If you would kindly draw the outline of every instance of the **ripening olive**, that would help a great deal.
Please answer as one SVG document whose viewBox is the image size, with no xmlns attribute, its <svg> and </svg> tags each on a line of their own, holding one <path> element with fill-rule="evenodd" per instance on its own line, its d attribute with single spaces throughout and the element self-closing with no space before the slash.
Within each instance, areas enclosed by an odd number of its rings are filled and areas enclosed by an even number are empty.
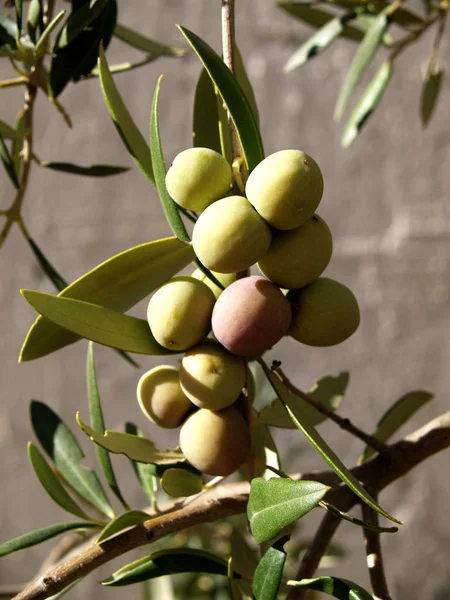
<svg viewBox="0 0 450 600">
<path fill-rule="evenodd" d="M 213 311 L 212 322 L 213 333 L 219 342 L 233 354 L 250 357 L 257 357 L 277 343 L 288 331 L 292 317 L 291 308 L 288 301 L 277 286 L 262 276 L 251 276 L 239 280 L 228 286 L 217 301 Z"/>
<path fill-rule="evenodd" d="M 230 189 L 232 182 L 232 176 L 231 167 L 223 156 L 215 151 L 208 148 L 195 147 L 187 149 L 176 156 L 166 175 L 166 186 L 169 193 L 177 204 L 189 210 L 201 212 L 213 202 L 224 196 Z"/>
<path fill-rule="evenodd" d="M 360 313 L 358 303 L 354 295 L 348 287 L 332 279 L 322 277 L 317 279 L 305 287 L 297 290 L 290 291 L 287 296 L 293 307 L 293 315 L 292 324 L 288 334 L 298 341 L 311 346 L 329 346 L 341 343 L 353 334 L 358 328 L 360 321 Z"/>
<path fill-rule="evenodd" d="M 230 353 L 219 344 L 212 341 L 207 341 L 190 349 L 183 357 L 180 369 L 180 384 L 183 391 L 192 402 L 199 407 L 211 410 L 220 410 L 234 403 L 237 399 L 245 383 L 246 370 L 243 359 Z"/>
<path fill-rule="evenodd" d="M 315 161 L 304 152 L 297 150 L 283 150 L 268 156 L 251 172 L 246 185 L 246 195 L 257 211 L 269 224 L 278 229 L 283 230 L 293 229 L 301 225 L 312 217 L 322 197 L 323 191 L 323 178 L 319 167 Z"/>
<path fill-rule="evenodd" d="M 200 409 L 189 417 L 180 430 L 180 444 L 182 452 L 188 461 L 201 472 L 215 476 L 226 476 L 234 472 L 244 463 L 250 452 L 250 435 L 248 426 L 239 412 L 235 407 L 231 406 L 216 412 L 205 409 Z"/>
<path fill-rule="evenodd" d="M 137 390 L 137 397 L 139 405 L 146 416 L 153 422 L 161 427 L 169 429 L 179 427 L 193 406 L 189 399 L 184 393 L 180 385 L 178 368 L 168 365 L 162 365 L 154 368 L 143 374 L 138 383 Z"/>
<path fill-rule="evenodd" d="M 231 196 L 217 201 L 206 209 L 200 216 L 194 226 L 192 240 L 194 251 L 202 263 L 209 269 L 222 273 L 233 273 L 247 269 L 263 257 L 269 248 L 271 239 L 271 232 L 269 227 L 253 208 L 246 198 L 239 196 Z"/>
<path fill-rule="evenodd" d="M 273 236 L 271 245 L 267 253 L 258 263 L 259 270 L 269 279 L 283 288 L 296 289 L 307 285 L 320 276 L 327 266 L 331 258 L 333 245 L 331 233 L 325 221 L 319 215 L 315 215 L 300 227 L 287 231 L 280 231 Z"/>
<path fill-rule="evenodd" d="M 171 279 L 157 290 L 150 299 L 147 312 L 147 318 L 152 332 L 157 342 L 166 348 L 176 351 L 188 349 L 203 340 L 208 334 L 211 329 L 211 316 L 215 301 L 215 296 L 209 287 L 200 280 L 187 276 L 179 276 Z"/>
</svg>

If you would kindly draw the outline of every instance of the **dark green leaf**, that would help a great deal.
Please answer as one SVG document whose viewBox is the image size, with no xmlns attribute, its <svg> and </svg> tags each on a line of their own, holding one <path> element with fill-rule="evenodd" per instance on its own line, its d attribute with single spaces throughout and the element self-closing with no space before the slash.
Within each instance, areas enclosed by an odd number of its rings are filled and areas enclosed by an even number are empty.
<svg viewBox="0 0 450 600">
<path fill-rule="evenodd" d="M 100 47 L 98 66 L 100 81 L 105 101 L 107 108 L 121 138 L 127 149 L 138 165 L 150 181 L 154 184 L 154 178 L 150 150 L 144 138 L 132 119 L 121 97 L 111 74 L 103 49 Z"/>
<path fill-rule="evenodd" d="M 263 144 L 256 117 L 242 88 L 228 67 L 224 64 L 219 55 L 198 36 L 184 27 L 178 27 L 198 55 L 208 73 L 218 90 L 229 112 L 235 126 L 243 151 L 249 172 L 264 158 Z"/>
<path fill-rule="evenodd" d="M 60 49 L 64 48 L 70 44 L 90 25 L 97 19 L 105 8 L 108 0 L 94 0 L 93 2 L 89 2 L 84 4 L 70 14 L 66 23 L 56 38 L 53 48 L 53 52 L 57 53 Z"/>
<path fill-rule="evenodd" d="M 390 439 L 395 432 L 403 425 L 421 408 L 431 400 L 433 399 L 433 395 L 424 391 L 414 391 L 406 394 L 394 403 L 382 416 L 372 434 L 372 436 L 381 441 L 385 442 Z M 375 452 L 371 447 L 367 447 L 359 459 L 359 464 L 363 463 L 371 457 Z"/>
<path fill-rule="evenodd" d="M 45 161 L 38 163 L 43 167 L 62 172 L 71 174 L 95 177 L 104 177 L 119 174 L 128 171 L 128 167 L 117 166 L 113 165 L 94 164 L 86 167 L 64 162 Z"/>
<path fill-rule="evenodd" d="M 346 30 L 347 37 L 353 36 L 353 39 L 360 40 L 364 37 L 364 33 L 360 30 L 353 27 L 346 26 L 347 22 L 356 17 L 356 12 L 352 11 L 343 15 L 332 18 L 323 26 L 292 55 L 283 68 L 284 72 L 289 72 L 297 68 L 319 54 L 333 43 Z"/>
<path fill-rule="evenodd" d="M 170 468 L 165 470 L 160 480 L 161 488 L 169 495 L 173 497 L 186 497 L 200 493 L 203 488 L 202 477 L 188 470 L 177 468 Z"/>
<path fill-rule="evenodd" d="M 78 279 L 61 292 L 60 297 L 73 298 L 80 300 L 87 300 L 105 307 L 119 311 L 126 311 L 148 295 L 168 279 L 190 263 L 195 256 L 192 247 L 174 238 L 165 239 L 146 243 L 127 250 L 109 259 Z M 20 360 L 24 361 L 36 359 L 78 341 L 79 337 L 65 330 L 46 319 L 39 317 L 29 331 L 22 350 Z"/>
<path fill-rule="evenodd" d="M 408 9 L 403 7 L 398 7 L 392 14 L 392 21 L 396 24 L 408 30 L 415 30 L 425 28 L 427 25 L 427 21 L 417 14 Z"/>
<path fill-rule="evenodd" d="M 92 441 L 111 452 L 125 455 L 132 460 L 147 463 L 172 464 L 184 458 L 180 449 L 168 450 L 158 450 L 151 440 L 125 433 L 116 431 L 106 430 L 103 435 L 99 434 L 83 423 L 77 412 L 77 422 L 82 431 L 92 439 Z"/>
<path fill-rule="evenodd" d="M 59 14 L 55 16 L 45 29 L 43 32 L 36 45 L 35 54 L 38 58 L 42 53 L 44 53 L 47 47 L 47 43 L 50 35 L 57 26 L 64 16 L 66 11 L 62 10 Z"/>
<path fill-rule="evenodd" d="M 36 43 L 37 35 L 37 30 L 39 27 L 42 32 L 43 16 L 43 11 L 42 0 L 31 0 L 28 11 L 27 18 L 27 31 L 29 36 L 33 43 Z"/>
<path fill-rule="evenodd" d="M 36 446 L 29 442 L 28 447 L 28 454 L 30 462 L 39 481 L 45 490 L 54 501 L 65 510 L 83 519 L 89 519 L 89 517 L 76 503 L 69 495 L 61 483 L 58 477 L 47 463 L 43 455 Z"/>
<path fill-rule="evenodd" d="M 322 28 L 336 18 L 336 13 L 323 10 L 316 7 L 312 7 L 310 3 L 277 2 L 278 6 L 289 14 L 310 25 L 317 28 Z M 357 27 L 351 26 L 344 26 L 342 33 L 343 37 L 356 41 L 360 41 L 364 36 L 364 32 Z M 364 0 L 360 2 L 354 2 L 350 1 L 346 3 L 340 3 L 341 6 L 352 8 L 365 3 Z"/>
<path fill-rule="evenodd" d="M 366 523 L 360 519 L 356 518 L 349 514 L 340 510 L 336 507 L 324 501 L 320 501 L 319 506 L 320 506 L 329 512 L 353 524 L 366 529 L 373 531 L 377 533 L 395 533 L 398 531 L 398 527 L 383 527 L 370 524 Z"/>
<path fill-rule="evenodd" d="M 151 518 L 151 516 L 143 511 L 134 510 L 130 510 L 118 516 L 107 524 L 102 530 L 97 538 L 95 543 L 98 544 L 118 533 L 133 526 L 141 524 Z"/>
<path fill-rule="evenodd" d="M 0 49 L 6 51 L 11 50 L 15 50 L 17 46 L 18 31 L 16 22 L 9 17 L 8 15 L 4 14 L 0 14 Z"/>
<path fill-rule="evenodd" d="M 302 517 L 316 507 L 330 488 L 320 483 L 309 481 L 295 481 L 291 479 L 279 478 L 273 478 L 266 481 L 261 478 L 252 479 L 247 512 L 250 528 L 253 536 L 258 544 L 271 540 L 284 528 Z"/>
<path fill-rule="evenodd" d="M 21 290 L 22 295 L 37 312 L 46 318 L 76 335 L 97 343 L 128 352 L 153 355 L 165 355 L 175 353 L 157 344 L 155 339 L 146 320 L 126 315 L 120 312 L 94 304 L 60 296 L 55 296 L 32 290 Z"/>
<path fill-rule="evenodd" d="M 227 563 L 222 559 L 208 552 L 201 550 L 184 548 L 180 549 L 163 550 L 142 558 L 129 564 L 115 572 L 109 579 L 102 582 L 104 585 L 113 587 L 130 585 L 158 577 L 170 574 L 183 573 L 207 573 L 227 576 Z"/>
<path fill-rule="evenodd" d="M 352 490 L 357 495 L 367 504 L 372 508 L 387 518 L 399 524 L 403 524 L 383 510 L 367 492 L 361 484 L 347 468 L 317 432 L 313 426 L 302 416 L 297 416 L 297 411 L 290 403 L 290 398 L 285 395 L 285 389 L 278 378 L 269 369 L 266 364 L 261 361 L 264 370 L 276 393 L 298 429 L 302 432 L 308 441 L 319 454 L 337 474 Z"/>
<path fill-rule="evenodd" d="M 353 95 L 355 90 L 367 68 L 370 64 L 382 42 L 383 37 L 387 31 L 390 23 L 389 15 L 391 11 L 391 5 L 388 5 L 374 20 L 371 26 L 366 33 L 356 52 L 350 67 L 348 70 L 341 88 L 335 110 L 335 117 L 338 121 L 343 115 Z"/>
<path fill-rule="evenodd" d="M 6 172 L 15 188 L 19 190 L 20 184 L 17 174 L 15 170 L 13 161 L 11 156 L 2 136 L 0 135 L 0 160 L 1 160 Z"/>
<path fill-rule="evenodd" d="M 358 585 L 345 579 L 327 576 L 310 579 L 304 579 L 300 581 L 288 581 L 288 585 L 292 586 L 301 587 L 311 590 L 316 590 L 330 595 L 341 600 L 374 600 L 374 598 L 366 591 Z"/>
<path fill-rule="evenodd" d="M 100 527 L 96 524 L 85 522 L 72 522 L 70 523 L 56 524 L 30 532 L 19 537 L 13 539 L 0 545 L 0 558 L 9 554 L 41 543 L 56 536 L 71 530 L 77 530 L 97 528 Z"/>
<path fill-rule="evenodd" d="M 86 371 L 89 408 L 91 428 L 95 431 L 103 435 L 105 431 L 103 413 L 98 389 L 95 366 L 94 351 L 94 347 L 91 341 L 88 346 Z M 123 497 L 117 482 L 108 451 L 96 444 L 95 448 L 100 467 L 104 477 L 108 485 L 126 510 L 130 508 Z"/>
<path fill-rule="evenodd" d="M 428 71 L 424 83 L 422 90 L 420 111 L 422 124 L 425 127 L 427 127 L 432 117 L 436 107 L 443 78 L 444 73 L 443 69 L 438 71 Z"/>
<path fill-rule="evenodd" d="M 119 39 L 131 46 L 139 50 L 158 56 L 172 56 L 179 57 L 187 53 L 185 49 L 169 46 L 166 45 L 149 38 L 117 22 L 114 32 L 114 35 Z"/>
<path fill-rule="evenodd" d="M 281 541 L 268 549 L 257 566 L 254 577 L 253 584 L 253 591 L 255 600 L 276 600 L 278 597 L 278 591 L 282 580 L 282 576 L 286 558 L 286 554 L 282 548 L 283 542 Z"/>
<path fill-rule="evenodd" d="M 193 145 L 196 147 L 204 147 L 209 148 L 219 153 L 222 152 L 220 137 L 219 107 L 215 90 L 214 85 L 209 76 L 206 69 L 202 69 L 195 91 L 193 117 Z"/>
<path fill-rule="evenodd" d="M 27 235 L 26 238 L 39 264 L 44 272 L 48 277 L 58 291 L 62 291 L 68 284 L 64 278 L 58 273 L 45 256 L 37 245 L 32 238 Z"/>
<path fill-rule="evenodd" d="M 67 482 L 85 499 L 110 518 L 114 518 L 115 514 L 95 472 L 79 463 L 84 457 L 82 450 L 73 434 L 55 412 L 43 403 L 38 401 L 32 401 L 30 407 L 32 425 L 35 433 L 45 451 L 54 462 L 58 470 Z"/>
<path fill-rule="evenodd" d="M 156 467 L 152 464 L 147 464 L 135 461 L 131 461 L 134 470 L 143 490 L 149 501 L 151 506 L 154 506 L 155 502 L 155 497 L 158 487 L 158 481 L 156 475 Z M 125 430 L 127 434 L 144 438 L 143 432 L 135 425 L 129 422 L 125 426 Z"/>
<path fill-rule="evenodd" d="M 21 154 L 23 147 L 23 135 L 19 138 L 13 139 L 11 143 L 11 157 L 15 172 L 18 180 L 20 180 L 21 170 L 23 159 Z M 15 130 L 23 134 L 24 134 L 25 130 L 25 112 L 22 108 L 18 114 L 16 119 L 15 126 Z"/>
<path fill-rule="evenodd" d="M 389 82 L 393 73 L 393 64 L 388 60 L 384 62 L 360 97 L 345 127 L 342 139 L 342 143 L 343 147 L 347 147 L 354 141 L 380 101 Z"/>
<path fill-rule="evenodd" d="M 167 171 L 161 143 L 159 125 L 159 118 L 158 113 L 161 76 L 155 89 L 152 105 L 150 121 L 150 148 L 154 181 L 157 189 L 158 193 L 167 221 L 173 232 L 182 242 L 190 242 L 190 237 L 182 220 L 177 206 L 167 190 L 165 180 Z"/>
<path fill-rule="evenodd" d="M 11 127 L 5 122 L 1 120 L 0 121 L 0 134 L 3 138 L 12 139 L 23 139 L 25 135 L 23 131 L 19 131 Z"/>
<path fill-rule="evenodd" d="M 23 0 L 15 0 L 16 18 L 18 36 L 17 40 L 20 37 L 22 28 L 23 5 Z"/>
</svg>

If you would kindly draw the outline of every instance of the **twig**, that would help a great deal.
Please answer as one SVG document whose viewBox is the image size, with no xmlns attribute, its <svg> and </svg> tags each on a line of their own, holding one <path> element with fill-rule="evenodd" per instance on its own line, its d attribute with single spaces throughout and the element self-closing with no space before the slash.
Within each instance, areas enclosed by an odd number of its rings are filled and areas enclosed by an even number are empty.
<svg viewBox="0 0 450 600">
<path fill-rule="evenodd" d="M 390 451 L 388 446 L 379 440 L 355 426 L 348 418 L 341 417 L 324 405 L 293 385 L 282 369 L 280 361 L 273 361 L 271 369 L 279 378 L 286 388 L 292 393 L 300 397 L 317 410 L 339 425 L 339 427 L 357 437 L 376 450 L 380 453 L 387 455 Z"/>
<path fill-rule="evenodd" d="M 6 80 L 4 80 L 0 81 L 0 88 L 16 87 L 17 86 L 24 85 L 28 82 L 28 78 L 24 76 L 23 76 L 15 78 Z"/>
<path fill-rule="evenodd" d="M 73 581 L 88 574 L 98 567 L 131 550 L 192 526 L 214 521 L 245 512 L 248 500 L 249 486 L 247 482 L 220 485 L 210 492 L 201 496 L 199 500 L 181 508 L 168 511 L 142 524 L 121 533 L 99 545 L 89 545 L 72 558 L 39 579 L 29 584 L 21 593 L 16 596 L 14 600 L 43 600 L 67 587 Z M 379 491 L 405 474 L 425 459 L 450 446 L 450 411 L 432 421 L 409 436 L 391 446 L 389 456 L 379 454 L 360 466 L 351 470 L 355 477 L 365 485 Z M 292 476 L 296 479 L 308 479 L 335 486 L 327 495 L 325 499 L 341 510 L 348 511 L 360 500 L 348 487 L 339 484 L 340 480 L 333 471 Z M 317 556 L 314 561 L 310 558 L 308 576 L 313 576 L 312 567 L 317 561 Z M 327 513 L 327 519 L 333 518 L 340 522 L 339 518 Z"/>
<path fill-rule="evenodd" d="M 380 538 L 380 534 L 370 529 L 364 529 L 363 532 L 365 543 L 367 562 L 374 600 L 392 600 L 388 588 L 384 568 Z M 378 526 L 378 514 L 366 504 L 362 504 L 362 515 L 364 521 L 371 525 Z M 376 500 L 376 493 L 374 493 L 374 499 Z"/>
</svg>

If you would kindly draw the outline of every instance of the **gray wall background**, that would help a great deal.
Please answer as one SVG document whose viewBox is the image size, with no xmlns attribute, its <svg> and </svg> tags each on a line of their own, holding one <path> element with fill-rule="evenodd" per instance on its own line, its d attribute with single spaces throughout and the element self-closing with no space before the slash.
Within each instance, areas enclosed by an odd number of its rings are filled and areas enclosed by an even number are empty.
<svg viewBox="0 0 450 600">
<path fill-rule="evenodd" d="M 341 412 L 369 431 L 386 408 L 403 393 L 415 389 L 431 390 L 437 397 L 403 429 L 403 434 L 448 408 L 450 329 L 449 111 L 450 79 L 445 79 L 437 115 L 424 133 L 418 119 L 421 82 L 432 41 L 430 35 L 398 62 L 395 78 L 374 118 L 368 124 L 360 140 L 345 152 L 339 146 L 340 128 L 331 117 L 344 70 L 349 66 L 355 46 L 342 40 L 306 67 L 288 76 L 281 74 L 282 64 L 310 31 L 274 8 L 270 1 L 237 1 L 237 38 L 259 101 L 266 153 L 287 148 L 304 149 L 320 163 L 325 179 L 325 194 L 319 210 L 334 234 L 335 252 L 327 273 L 352 287 L 363 310 L 360 330 L 347 342 L 331 349 L 309 349 L 286 339 L 272 355 L 281 359 L 297 384 L 307 389 L 316 377 L 350 370 L 352 380 Z M 97 79 L 67 88 L 61 99 L 73 119 L 73 130 L 68 129 L 53 107 L 40 97 L 36 107 L 36 152 L 41 159 L 71 161 L 86 164 L 101 162 L 133 166 L 127 174 L 102 180 L 72 177 L 33 168 L 24 214 L 31 234 L 65 277 L 72 280 L 115 253 L 142 242 L 169 234 L 154 190 L 130 160 L 105 110 Z M 26 441 L 33 438 L 27 410 L 31 397 L 48 402 L 73 427 L 75 411 L 88 415 L 84 378 L 85 344 L 81 343 L 33 363 L 17 364 L 19 349 L 35 314 L 18 293 L 21 287 L 53 292 L 18 231 L 14 229 L 1 252 L 0 321 L 1 382 L 0 429 L 1 462 L 0 521 L 1 541 L 67 517 L 46 496 L 32 474 L 26 455 Z M 382 505 L 406 523 L 398 534 L 383 536 L 388 579 L 395 599 L 443 600 L 450 597 L 449 549 L 450 543 L 448 453 L 428 461 L 381 495 Z M 164 72 L 161 102 L 161 127 L 167 162 L 191 144 L 191 118 L 194 86 L 201 67 L 192 52 L 183 61 L 166 59 L 116 78 L 128 108 L 143 132 L 147 132 L 150 102 L 158 76 Z M 120 5 L 120 21 L 166 43 L 184 44 L 173 23 L 190 27 L 219 50 L 220 2 L 194 0 L 129 2 Z M 108 427 L 118 429 L 127 418 L 139 423 L 154 440 L 164 445 L 174 441 L 143 421 L 134 396 L 139 373 L 106 348 L 97 348 L 97 373 Z M 32 576 L 53 542 L 1 560 L 0 583 L 19 583 Z M 349 547 L 349 555 L 332 571 L 367 584 L 360 531 L 344 523 L 337 539 Z M 353 464 L 362 448 L 361 443 L 327 423 L 320 430 L 348 465 Z M 324 467 L 294 431 L 288 468 L 299 470 Z M 125 461 L 121 456 L 115 461 L 122 472 L 122 485 L 129 500 L 137 506 L 145 502 Z M 12 123 L 21 103 L 21 91 L 7 90 L 1 93 L 1 118 Z M 72 598 L 103 598 L 106 592 L 93 584 L 102 576 L 97 573 L 71 592 Z M 139 54 L 115 40 L 107 57 L 112 62 L 136 58 Z M 9 207 L 14 191 L 3 175 L 0 186 L 1 207 Z M 125 562 L 124 558 L 102 571 L 106 575 Z M 144 370 L 156 362 L 144 356 L 140 362 Z M 107 598 L 121 597 L 121 591 L 108 590 Z M 90 442 L 81 439 L 91 458 Z M 448 43 L 445 39 L 442 56 L 448 55 Z M 134 313 L 145 315 L 144 303 Z M 2 65 L 2 77 L 12 74 Z M 312 529 L 313 516 L 304 530 Z"/>
</svg>

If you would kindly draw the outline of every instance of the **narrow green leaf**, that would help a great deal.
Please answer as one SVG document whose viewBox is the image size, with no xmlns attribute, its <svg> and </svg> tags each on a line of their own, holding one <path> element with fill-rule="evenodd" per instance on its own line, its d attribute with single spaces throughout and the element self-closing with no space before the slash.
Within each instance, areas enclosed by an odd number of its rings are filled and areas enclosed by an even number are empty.
<svg viewBox="0 0 450 600">
<path fill-rule="evenodd" d="M 37 35 L 37 31 L 38 27 L 42 27 L 43 17 L 43 11 L 42 0 L 31 0 L 28 11 L 27 18 L 27 31 L 29 36 L 33 43 L 36 43 Z"/>
<path fill-rule="evenodd" d="M 236 46 L 235 58 L 235 62 L 236 78 L 240 85 L 249 103 L 258 124 L 260 120 L 256 97 L 253 87 L 248 75 L 243 59 L 242 55 Z"/>
<path fill-rule="evenodd" d="M 60 506 L 65 510 L 83 519 L 89 520 L 89 516 L 83 511 L 69 495 L 52 469 L 47 463 L 43 455 L 35 445 L 29 442 L 28 447 L 28 457 L 35 473 L 40 483 L 51 498 Z"/>
<path fill-rule="evenodd" d="M 158 80 L 155 90 L 152 104 L 150 122 L 150 147 L 154 180 L 158 193 L 167 221 L 173 232 L 182 242 L 190 242 L 190 237 L 182 220 L 177 206 L 167 190 L 165 180 L 167 171 L 161 143 L 158 112 L 159 106 L 159 96 L 162 76 Z"/>
<path fill-rule="evenodd" d="M 39 163 L 39 165 L 46 168 L 70 174 L 81 175 L 95 177 L 103 177 L 120 174 L 129 170 L 129 167 L 125 167 L 113 165 L 100 164 L 96 164 L 88 166 L 81 166 L 70 163 L 49 161 L 43 161 Z"/>
<path fill-rule="evenodd" d="M 111 73 L 102 47 L 100 46 L 98 64 L 99 76 L 103 94 L 107 108 L 114 123 L 127 149 L 138 165 L 150 181 L 154 184 L 154 178 L 150 150 L 144 138 L 132 119 L 120 95 Z"/>
<path fill-rule="evenodd" d="M 162 489 L 169 495 L 173 497 L 186 497 L 200 493 L 203 488 L 203 484 L 201 476 L 185 469 L 175 468 L 170 468 L 165 470 L 160 481 Z"/>
<path fill-rule="evenodd" d="M 417 411 L 435 397 L 427 391 L 414 391 L 406 394 L 399 399 L 386 411 L 378 422 L 372 434 L 372 436 L 381 441 L 385 442 L 391 438 L 393 434 L 411 418 Z M 360 458 L 358 462 L 360 464 L 368 460 L 375 452 L 371 447 L 367 446 Z"/>
<path fill-rule="evenodd" d="M 147 464 L 135 461 L 130 461 L 143 490 L 149 501 L 151 506 L 155 506 L 155 496 L 158 489 L 158 481 L 156 475 L 156 469 L 154 464 Z M 130 422 L 125 423 L 125 430 L 127 434 L 134 435 L 143 438 L 145 437 L 142 431 L 137 426 Z"/>
<path fill-rule="evenodd" d="M 366 591 L 358 585 L 345 579 L 329 576 L 324 576 L 312 579 L 305 579 L 298 581 L 291 580 L 286 583 L 290 586 L 301 587 L 306 589 L 319 591 L 330 595 L 341 600 L 374 600 L 374 598 Z"/>
<path fill-rule="evenodd" d="M 4 51 L 6 56 L 11 51 L 16 50 L 17 46 L 18 31 L 16 22 L 12 19 L 6 14 L 0 12 L 0 47 L 2 51 Z"/>
<path fill-rule="evenodd" d="M 312 7 L 310 3 L 277 2 L 277 6 L 296 18 L 318 29 L 322 28 L 332 21 L 336 19 L 336 13 L 326 11 L 316 7 Z M 341 31 L 343 37 L 354 41 L 358 41 L 362 40 L 364 36 L 364 32 L 356 26 L 345 25 L 345 18 L 344 23 L 345 27 Z M 340 3 L 340 6 L 351 8 L 358 6 L 359 2 L 351 2 L 345 3 Z M 366 3 L 362 0 L 361 4 Z"/>
<path fill-rule="evenodd" d="M 393 64 L 387 59 L 381 66 L 372 79 L 360 97 L 344 129 L 342 140 L 342 147 L 348 147 L 354 141 L 369 118 L 379 103 L 390 80 L 393 73 Z"/>
<path fill-rule="evenodd" d="M 241 86 L 231 71 L 223 62 L 218 54 L 198 36 L 186 28 L 179 26 L 180 30 L 200 59 L 219 92 L 229 112 L 234 124 L 243 149 L 244 156 L 249 172 L 264 158 L 264 153 L 261 135 L 259 129 L 257 119 Z"/>
<path fill-rule="evenodd" d="M 251 483 L 250 494 L 247 509 L 247 514 L 252 534 L 258 544 L 271 540 L 284 528 L 302 517 L 318 505 L 330 488 L 317 482 L 309 481 L 295 481 L 291 479 L 279 478 L 272 478 L 266 481 L 261 478 L 254 478 Z"/>
<path fill-rule="evenodd" d="M 48 294 L 32 290 L 21 290 L 22 295 L 37 312 L 51 321 L 77 335 L 106 346 L 129 352 L 153 355 L 165 355 L 175 353 L 157 344 L 155 339 L 146 320 L 126 315 L 108 308 L 82 301 Z"/>
<path fill-rule="evenodd" d="M 91 428 L 102 436 L 105 431 L 105 426 L 97 382 L 95 366 L 94 347 L 91 341 L 88 346 L 86 370 L 89 408 Z M 95 448 L 100 467 L 106 482 L 125 509 L 129 509 L 129 506 L 123 497 L 117 482 L 110 457 L 109 452 L 97 444 Z"/>
<path fill-rule="evenodd" d="M 389 4 L 374 20 L 371 26 L 366 33 L 356 52 L 351 65 L 348 70 L 341 88 L 335 110 L 335 117 L 338 121 L 343 115 L 352 97 L 354 92 L 364 73 L 374 57 L 382 41 L 384 35 L 387 31 L 390 23 L 389 13 L 393 10 Z"/>
<path fill-rule="evenodd" d="M 8 541 L 0 545 L 0 557 L 2 557 L 12 553 L 41 543 L 68 531 L 77 530 L 97 528 L 100 527 L 96 524 L 88 522 L 69 522 L 71 523 L 56 524 L 33 531 Z"/>
<path fill-rule="evenodd" d="M 23 159 L 21 154 L 23 147 L 23 137 L 21 138 L 17 138 L 12 140 L 11 145 L 11 158 L 18 181 L 20 180 L 21 170 Z M 25 112 L 22 108 L 18 114 L 16 119 L 15 126 L 15 130 L 19 132 L 24 135 L 25 131 Z"/>
<path fill-rule="evenodd" d="M 444 72 L 443 70 L 435 71 L 429 70 L 424 81 L 421 98 L 420 114 L 423 127 L 427 127 L 430 122 L 436 107 L 442 83 Z"/>
<path fill-rule="evenodd" d="M 145 58 L 139 61 L 131 62 L 127 62 L 110 65 L 109 69 L 111 74 L 127 72 L 148 64 L 154 61 L 157 57 L 150 55 Z M 98 68 L 94 68 L 89 74 L 84 77 L 85 81 L 86 80 L 96 77 L 99 77 L 99 73 Z"/>
<path fill-rule="evenodd" d="M 224 560 L 210 553 L 203 550 L 185 548 L 177 549 L 163 550 L 137 560 L 116 571 L 110 578 L 102 582 L 103 585 L 113 587 L 130 585 L 148 580 L 154 578 L 170 574 L 185 573 L 207 573 L 227 576 L 227 562 Z"/>
<path fill-rule="evenodd" d="M 59 296 L 65 298 L 73 298 L 79 300 L 88 300 L 93 303 L 123 312 L 128 310 L 167 280 L 190 263 L 195 258 L 192 246 L 181 242 L 175 238 L 167 238 L 137 246 L 112 257 L 78 279 L 62 291 Z M 21 352 L 20 361 L 32 360 L 46 355 L 78 341 L 80 337 L 39 316 L 29 331 Z"/>
<path fill-rule="evenodd" d="M 60 22 L 64 16 L 66 11 L 62 9 L 52 20 L 47 26 L 43 32 L 36 45 L 35 52 L 35 56 L 40 56 L 42 52 L 46 50 L 46 45 L 50 35 Z"/>
<path fill-rule="evenodd" d="M 353 524 L 366 529 L 373 531 L 377 533 L 395 533 L 398 531 L 398 527 L 383 527 L 369 524 L 347 513 L 340 510 L 336 507 L 324 501 L 320 501 L 319 506 L 320 506 L 329 512 Z"/>
<path fill-rule="evenodd" d="M 56 52 L 72 43 L 101 13 L 104 9 L 107 3 L 107 0 L 93 0 L 95 1 L 86 3 L 70 14 L 65 25 L 62 29 L 55 41 L 53 48 L 53 52 Z"/>
<path fill-rule="evenodd" d="M 15 170 L 13 161 L 8 149 L 0 133 L 0 160 L 1 160 L 6 172 L 15 188 L 19 190 L 20 184 L 17 174 Z"/>
<path fill-rule="evenodd" d="M 85 499 L 110 518 L 114 518 L 115 514 L 107 498 L 103 488 L 95 472 L 81 464 L 84 454 L 78 442 L 71 431 L 55 412 L 43 403 L 38 401 L 32 401 L 30 405 L 31 418 L 33 429 L 43 448 L 55 464 L 58 470 L 67 482 Z"/>
<path fill-rule="evenodd" d="M 299 49 L 291 56 L 284 66 L 283 71 L 287 73 L 297 68 L 305 63 L 312 58 L 316 56 L 331 45 L 345 30 L 345 24 L 350 20 L 356 17 L 356 12 L 352 11 L 342 15 L 331 19 L 316 32 L 311 38 L 301 45 Z M 355 28 L 346 27 L 354 35 L 354 39 L 361 40 L 364 36 L 364 32 Z"/>
<path fill-rule="evenodd" d="M 96 432 L 81 421 L 77 412 L 77 422 L 82 431 L 92 439 L 92 441 L 111 452 L 125 455 L 132 460 L 148 463 L 170 464 L 182 460 L 184 457 L 180 449 L 168 450 L 158 450 L 151 440 L 137 436 L 121 432 L 108 430 L 102 435 Z"/>
<path fill-rule="evenodd" d="M 7 139 L 23 139 L 25 134 L 25 132 L 16 130 L 10 126 L 5 122 L 1 120 L 0 121 L 0 136 Z"/>
<path fill-rule="evenodd" d="M 348 486 L 353 492 L 372 508 L 387 518 L 399 524 L 403 524 L 384 510 L 383 510 L 367 492 L 361 484 L 347 468 L 308 421 L 301 417 L 297 417 L 297 411 L 290 404 L 290 399 L 285 395 L 284 388 L 279 380 L 270 370 L 265 363 L 261 362 L 263 368 L 267 376 L 283 405 L 298 429 L 302 432 L 308 441 L 327 463 Z"/>
<path fill-rule="evenodd" d="M 286 558 L 286 554 L 283 549 L 283 542 L 281 541 L 269 548 L 261 559 L 256 569 L 253 582 L 253 591 L 255 600 L 276 600 L 278 597 L 278 591 L 282 580 L 282 576 Z"/>
<path fill-rule="evenodd" d="M 22 28 L 23 3 L 23 0 L 15 0 L 16 19 L 18 35 L 17 40 L 20 37 Z"/>
<path fill-rule="evenodd" d="M 113 34 L 120 40 L 137 49 L 158 56 L 172 56 L 179 57 L 186 54 L 186 50 L 181 48 L 166 45 L 156 41 L 141 34 L 134 30 L 123 25 L 124 24 L 117 23 Z"/>
<path fill-rule="evenodd" d="M 204 147 L 209 148 L 219 153 L 222 151 L 219 129 L 219 109 L 214 85 L 209 76 L 207 71 L 203 68 L 200 74 L 197 84 L 195 92 L 193 114 L 193 145 L 196 147 Z"/>
<path fill-rule="evenodd" d="M 143 511 L 135 510 L 128 510 L 128 511 L 118 516 L 107 524 L 102 530 L 94 543 L 98 544 L 124 530 L 143 523 L 151 518 L 151 516 Z"/>
</svg>

